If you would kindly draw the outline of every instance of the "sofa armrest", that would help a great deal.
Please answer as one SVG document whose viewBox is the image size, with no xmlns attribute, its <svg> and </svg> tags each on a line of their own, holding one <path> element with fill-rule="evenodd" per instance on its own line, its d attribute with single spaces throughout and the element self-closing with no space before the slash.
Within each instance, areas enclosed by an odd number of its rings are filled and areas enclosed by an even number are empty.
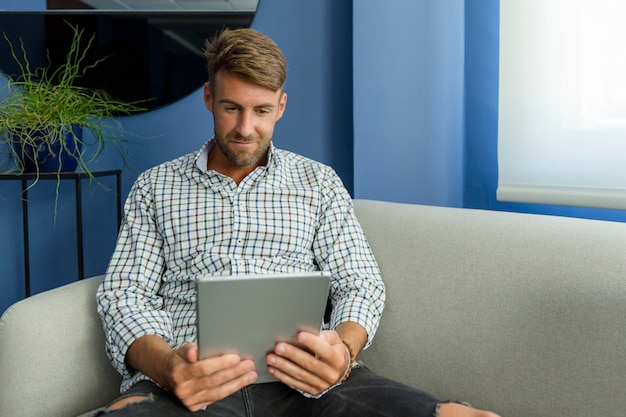
<svg viewBox="0 0 626 417">
<path fill-rule="evenodd" d="M 38 294 L 17 303 L 7 309 L 0 319 L 0 373 L 2 380 L 0 391 L 0 416 L 71 416 L 102 406 L 119 394 L 120 377 L 109 363 L 104 350 L 104 338 L 99 317 L 96 312 L 95 291 L 103 277 L 93 277 Z"/>
</svg>

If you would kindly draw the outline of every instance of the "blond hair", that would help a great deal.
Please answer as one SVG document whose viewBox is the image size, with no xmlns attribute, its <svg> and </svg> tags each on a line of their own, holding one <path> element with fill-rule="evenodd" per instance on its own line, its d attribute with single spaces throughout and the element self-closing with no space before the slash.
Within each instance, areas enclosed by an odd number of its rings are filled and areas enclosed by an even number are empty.
<svg viewBox="0 0 626 417">
<path fill-rule="evenodd" d="M 220 71 L 238 75 L 245 80 L 263 87 L 276 91 L 282 90 L 286 81 L 287 71 L 287 65 L 286 60 L 282 52 L 275 42 L 265 35 L 253 29 L 245 28 L 236 30 L 225 29 L 213 38 L 205 42 L 204 53 L 208 69 L 208 76 L 211 88 L 216 75 Z"/>
</svg>

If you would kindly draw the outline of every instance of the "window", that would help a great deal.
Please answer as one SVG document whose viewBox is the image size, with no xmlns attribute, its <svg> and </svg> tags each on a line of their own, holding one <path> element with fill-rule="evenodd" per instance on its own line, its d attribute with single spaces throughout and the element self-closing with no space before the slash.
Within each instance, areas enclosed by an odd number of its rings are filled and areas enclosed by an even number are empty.
<svg viewBox="0 0 626 417">
<path fill-rule="evenodd" d="M 619 209 L 626 209 L 626 42 L 626 0 L 500 0 L 500 60 L 498 158 L 499 179 L 497 200 Z"/>
</svg>

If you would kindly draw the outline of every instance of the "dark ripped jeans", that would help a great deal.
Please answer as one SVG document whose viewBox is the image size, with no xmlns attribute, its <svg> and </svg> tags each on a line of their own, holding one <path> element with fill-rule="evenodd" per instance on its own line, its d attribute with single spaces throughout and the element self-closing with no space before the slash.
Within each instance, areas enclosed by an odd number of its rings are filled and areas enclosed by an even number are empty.
<svg viewBox="0 0 626 417">
<path fill-rule="evenodd" d="M 147 396 L 146 400 L 130 404 L 117 411 L 95 410 L 90 416 L 132 417 L 139 416 L 154 416 L 171 417 L 175 416 L 248 417 L 288 416 L 315 417 L 325 416 L 340 417 L 399 416 L 436 417 L 440 401 L 428 394 L 380 376 L 363 367 L 354 369 L 346 382 L 327 393 L 321 399 L 309 399 L 281 383 L 265 383 L 251 385 L 218 402 L 212 404 L 204 410 L 193 413 L 189 411 L 170 393 L 147 381 L 140 382 L 122 396 Z"/>
</svg>

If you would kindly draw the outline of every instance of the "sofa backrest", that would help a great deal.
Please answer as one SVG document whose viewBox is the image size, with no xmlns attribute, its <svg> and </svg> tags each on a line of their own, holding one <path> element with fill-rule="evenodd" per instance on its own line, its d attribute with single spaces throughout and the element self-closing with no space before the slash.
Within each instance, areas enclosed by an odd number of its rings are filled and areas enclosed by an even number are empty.
<svg viewBox="0 0 626 417">
<path fill-rule="evenodd" d="M 372 345 L 361 357 L 372 369 L 449 400 L 461 399 L 508 417 L 599 416 L 624 417 L 626 406 L 626 224 L 549 216 L 424 206 L 356 200 L 355 208 L 381 269 L 387 288 L 387 304 L 378 333 Z"/>
</svg>

